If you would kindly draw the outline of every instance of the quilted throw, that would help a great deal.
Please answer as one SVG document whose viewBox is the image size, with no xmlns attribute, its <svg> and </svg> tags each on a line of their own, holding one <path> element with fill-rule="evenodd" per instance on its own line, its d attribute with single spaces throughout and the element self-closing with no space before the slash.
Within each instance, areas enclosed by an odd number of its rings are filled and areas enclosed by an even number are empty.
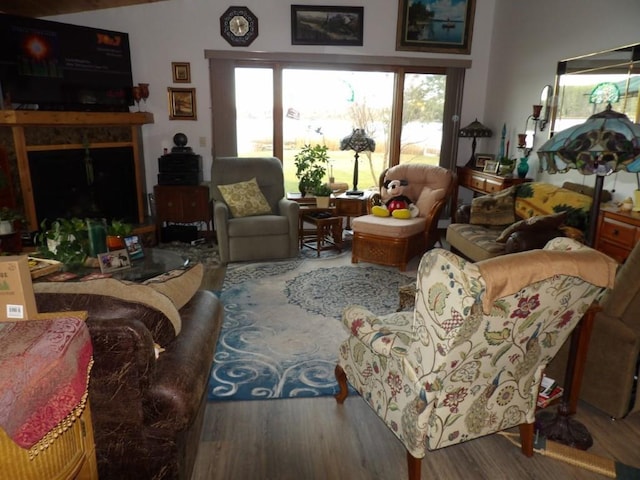
<svg viewBox="0 0 640 480">
<path fill-rule="evenodd" d="M 0 322 L 0 426 L 21 448 L 30 449 L 43 440 L 55 438 L 55 434 L 49 435 L 52 430 L 64 431 L 81 411 L 86 400 L 89 372 L 92 361 L 92 346 L 88 329 L 83 319 L 72 317 L 49 320 L 10 322 Z"/>
<path fill-rule="evenodd" d="M 419 267 L 415 311 L 377 316 L 359 305 L 345 309 L 342 320 L 352 335 L 341 345 L 339 362 L 351 384 L 416 458 L 422 458 L 427 451 L 458 443 L 534 420 L 536 399 L 543 369 L 556 353 L 579 320 L 603 289 L 575 276 L 559 274 L 524 286 L 514 293 L 493 300 L 487 313 L 483 312 L 482 299 L 487 287 L 478 266 L 444 250 L 436 249 L 425 254 Z M 557 239 L 545 248 L 566 250 L 585 248 L 569 239 Z"/>
</svg>

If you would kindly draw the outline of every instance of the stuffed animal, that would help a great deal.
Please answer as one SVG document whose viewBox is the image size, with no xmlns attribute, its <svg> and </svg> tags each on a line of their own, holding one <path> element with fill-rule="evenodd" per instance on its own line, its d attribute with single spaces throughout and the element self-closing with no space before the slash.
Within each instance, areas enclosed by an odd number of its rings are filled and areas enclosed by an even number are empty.
<svg viewBox="0 0 640 480">
<path fill-rule="evenodd" d="M 416 217 L 419 213 L 418 207 L 404 194 L 405 188 L 408 184 L 408 180 L 385 180 L 384 187 L 387 195 L 383 195 L 383 199 L 384 205 L 376 206 L 372 207 L 372 214 L 376 216 L 383 217 L 393 216 L 394 218 L 405 219 Z"/>
</svg>

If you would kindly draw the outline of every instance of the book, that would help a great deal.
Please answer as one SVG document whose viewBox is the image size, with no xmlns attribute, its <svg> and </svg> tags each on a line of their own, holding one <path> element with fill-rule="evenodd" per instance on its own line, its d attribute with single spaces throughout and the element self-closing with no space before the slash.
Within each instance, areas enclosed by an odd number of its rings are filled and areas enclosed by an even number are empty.
<svg viewBox="0 0 640 480">
<path fill-rule="evenodd" d="M 545 408 L 553 402 L 558 399 L 562 397 L 564 389 L 561 387 L 556 385 L 556 386 L 547 396 L 539 394 L 537 401 L 537 406 L 540 408 Z"/>
</svg>

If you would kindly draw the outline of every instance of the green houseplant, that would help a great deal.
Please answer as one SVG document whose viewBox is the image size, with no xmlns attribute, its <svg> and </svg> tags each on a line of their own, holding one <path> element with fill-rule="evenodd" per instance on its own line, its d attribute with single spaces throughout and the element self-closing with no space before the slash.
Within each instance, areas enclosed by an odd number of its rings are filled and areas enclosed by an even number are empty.
<svg viewBox="0 0 640 480">
<path fill-rule="evenodd" d="M 326 164 L 328 163 L 327 146 L 316 144 L 315 146 L 305 145 L 299 153 L 295 155 L 294 160 L 296 168 L 296 176 L 299 181 L 299 189 L 303 197 L 307 193 L 313 193 L 321 185 L 326 174 Z"/>
<path fill-rule="evenodd" d="M 21 212 L 15 210 L 8 207 L 2 207 L 0 210 L 0 235 L 10 234 L 16 231 L 16 229 L 20 229 L 22 222 L 24 221 L 24 217 Z"/>
</svg>

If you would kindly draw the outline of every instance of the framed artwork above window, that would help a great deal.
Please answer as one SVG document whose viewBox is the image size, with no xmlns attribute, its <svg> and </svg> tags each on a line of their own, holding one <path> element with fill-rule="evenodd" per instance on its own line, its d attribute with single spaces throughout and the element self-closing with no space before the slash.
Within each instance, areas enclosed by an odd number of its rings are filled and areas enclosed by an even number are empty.
<svg viewBox="0 0 640 480">
<path fill-rule="evenodd" d="M 363 46 L 363 27 L 364 7 L 359 7 L 291 5 L 291 44 L 296 45 L 328 45 Z"/>
</svg>

